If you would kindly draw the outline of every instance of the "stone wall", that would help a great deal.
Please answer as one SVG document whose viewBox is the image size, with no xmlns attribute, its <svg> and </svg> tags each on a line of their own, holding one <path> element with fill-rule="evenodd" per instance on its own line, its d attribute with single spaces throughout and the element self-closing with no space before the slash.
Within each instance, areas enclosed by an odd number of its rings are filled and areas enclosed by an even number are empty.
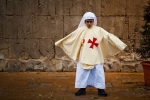
<svg viewBox="0 0 150 100">
<path fill-rule="evenodd" d="M 54 42 L 62 38 L 67 35 L 71 32 L 76 29 L 81 19 L 83 14 L 88 11 L 92 11 L 96 14 L 98 21 L 98 26 L 100 26 L 107 30 L 107 31 L 116 35 L 129 46 L 124 51 L 113 57 L 106 59 L 104 65 L 105 71 L 130 72 L 143 72 L 141 65 L 139 63 L 140 59 L 135 52 L 135 49 L 138 48 L 140 40 L 140 36 L 139 32 L 143 29 L 140 27 L 144 24 L 143 17 L 143 8 L 149 0 L 0 0 L 0 71 L 6 71 L 10 72 L 15 71 L 15 72 L 22 71 L 76 71 L 76 62 L 67 57 L 64 53 L 59 47 L 55 47 Z"/>
</svg>

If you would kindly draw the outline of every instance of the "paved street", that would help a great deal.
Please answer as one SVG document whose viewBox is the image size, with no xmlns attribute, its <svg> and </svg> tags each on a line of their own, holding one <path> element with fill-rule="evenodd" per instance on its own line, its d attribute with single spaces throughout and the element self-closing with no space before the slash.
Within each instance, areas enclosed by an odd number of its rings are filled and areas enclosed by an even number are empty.
<svg viewBox="0 0 150 100">
<path fill-rule="evenodd" d="M 17 72 L 11 73 L 5 72 L 1 72 L 0 75 L 0 100 L 25 100 L 23 99 L 30 100 L 150 100 L 150 87 L 145 86 L 144 83 L 144 78 L 143 73 L 117 73 L 115 72 L 111 73 L 107 72 L 105 73 L 106 79 L 106 87 L 105 91 L 108 93 L 108 97 L 102 97 L 97 95 L 97 89 L 96 89 L 92 87 L 87 87 L 87 94 L 83 96 L 75 96 L 74 94 L 78 89 L 74 89 L 75 76 L 75 72 Z"/>
</svg>

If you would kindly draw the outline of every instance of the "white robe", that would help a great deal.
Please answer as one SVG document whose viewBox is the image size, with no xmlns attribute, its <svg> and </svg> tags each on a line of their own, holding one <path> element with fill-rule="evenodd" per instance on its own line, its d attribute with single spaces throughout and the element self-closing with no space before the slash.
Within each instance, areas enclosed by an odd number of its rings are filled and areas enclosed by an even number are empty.
<svg viewBox="0 0 150 100">
<path fill-rule="evenodd" d="M 78 62 L 77 67 L 76 75 L 75 88 L 86 88 L 88 85 L 93 86 L 96 88 L 101 89 L 105 89 L 105 78 L 103 66 L 102 64 L 98 64 L 94 66 L 94 68 L 90 70 L 86 70 L 82 68 L 81 69 L 80 62 Z"/>
<path fill-rule="evenodd" d="M 93 69 L 90 70 L 84 69 L 81 67 L 80 59 L 81 60 L 80 58 L 81 58 L 81 54 L 80 52 L 80 57 L 79 59 L 77 65 L 76 73 L 75 88 L 86 88 L 88 86 L 92 86 L 99 89 L 105 89 L 105 78 L 103 66 L 102 64 L 96 64 Z M 83 51 L 81 50 L 80 50 L 81 52 Z"/>
<path fill-rule="evenodd" d="M 60 40 L 55 43 L 55 45 L 60 46 L 68 56 L 74 60 L 77 60 L 79 57 L 79 60 L 77 66 L 76 75 L 76 79 L 75 88 L 85 88 L 89 85 L 91 85 L 95 87 L 100 89 L 104 89 L 105 87 L 105 80 L 104 71 L 102 63 L 104 63 L 104 59 L 110 56 L 114 56 L 115 55 L 125 48 L 127 45 L 122 42 L 119 38 L 112 34 L 104 30 L 103 28 L 96 26 L 93 25 L 90 29 L 86 26 L 83 26 L 77 29 L 71 33 L 67 36 Z M 79 54 L 83 56 L 78 57 Z M 80 50 L 81 48 L 83 49 L 81 50 Z M 82 54 L 81 52 L 83 50 Z"/>
</svg>

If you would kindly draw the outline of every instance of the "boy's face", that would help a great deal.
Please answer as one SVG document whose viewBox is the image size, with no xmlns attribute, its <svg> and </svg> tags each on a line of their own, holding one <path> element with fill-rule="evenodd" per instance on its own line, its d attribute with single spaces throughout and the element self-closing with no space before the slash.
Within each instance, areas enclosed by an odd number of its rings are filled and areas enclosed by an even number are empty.
<svg viewBox="0 0 150 100">
<path fill-rule="evenodd" d="M 94 22 L 94 20 L 92 19 L 88 19 L 84 21 L 86 22 L 85 23 L 88 28 L 91 28 L 93 26 Z"/>
</svg>

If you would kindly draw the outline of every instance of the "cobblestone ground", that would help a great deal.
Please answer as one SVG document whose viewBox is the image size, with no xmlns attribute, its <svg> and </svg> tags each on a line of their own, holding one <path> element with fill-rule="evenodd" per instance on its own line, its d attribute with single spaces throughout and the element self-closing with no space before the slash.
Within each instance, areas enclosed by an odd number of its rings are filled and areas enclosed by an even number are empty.
<svg viewBox="0 0 150 100">
<path fill-rule="evenodd" d="M 97 89 L 96 89 L 92 87 L 87 87 L 87 94 L 83 96 L 75 96 L 74 94 L 78 89 L 74 89 L 75 76 L 75 72 L 14 72 L 16 73 L 1 72 L 0 75 L 0 100 L 25 100 L 23 99 L 30 100 L 150 100 L 150 87 L 145 86 L 144 84 L 144 80 L 143 73 L 105 73 L 106 79 L 106 87 L 105 91 L 108 93 L 108 97 L 102 97 L 97 95 Z"/>
</svg>

